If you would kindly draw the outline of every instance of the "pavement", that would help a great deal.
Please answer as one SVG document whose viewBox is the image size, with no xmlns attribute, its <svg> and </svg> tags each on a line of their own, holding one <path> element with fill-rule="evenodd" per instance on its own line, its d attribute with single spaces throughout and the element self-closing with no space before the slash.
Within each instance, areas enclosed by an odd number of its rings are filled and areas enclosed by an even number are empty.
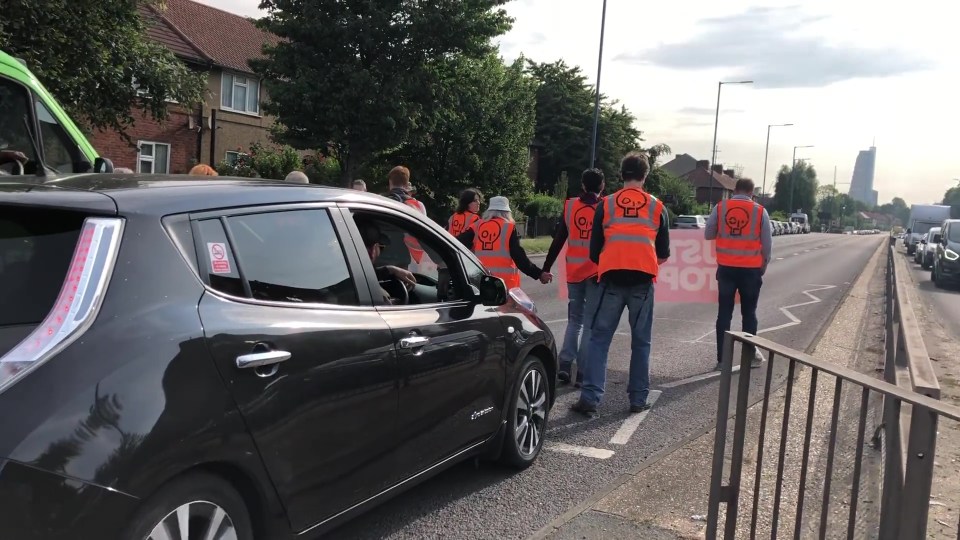
<svg viewBox="0 0 960 540">
<path fill-rule="evenodd" d="M 474 538 L 521 539 L 535 533 L 572 509 L 584 503 L 642 463 L 665 454 L 707 432 L 715 421 L 718 391 L 713 330 L 716 305 L 663 303 L 656 305 L 651 366 L 651 401 L 656 394 L 658 400 L 647 414 L 629 415 L 626 388 L 629 354 L 629 334 L 616 335 L 610 352 L 607 393 L 598 418 L 588 420 L 568 410 L 579 394 L 570 386 L 561 387 L 549 420 L 546 449 L 535 464 L 520 473 L 492 464 L 465 464 L 452 469 L 330 533 L 330 538 Z M 836 309 L 886 237 L 815 234 L 775 237 L 774 258 L 766 274 L 758 313 L 762 335 L 784 345 L 804 351 L 815 342 Z M 557 284 L 544 285 L 525 278 L 522 287 L 536 301 L 539 313 L 562 343 L 566 319 L 566 302 L 559 297 Z M 739 315 L 734 316 L 733 328 L 740 329 Z"/>
<path fill-rule="evenodd" d="M 936 288 L 930 279 L 930 272 L 913 263 L 911 257 L 907 257 L 902 247 L 898 246 L 897 255 L 906 259 L 913 285 L 912 302 L 919 322 L 926 347 L 941 386 L 941 400 L 960 406 L 960 289 L 955 287 L 947 289 Z M 927 539 L 956 539 L 960 514 L 960 424 L 944 420 L 939 427 L 928 527 Z"/>
</svg>

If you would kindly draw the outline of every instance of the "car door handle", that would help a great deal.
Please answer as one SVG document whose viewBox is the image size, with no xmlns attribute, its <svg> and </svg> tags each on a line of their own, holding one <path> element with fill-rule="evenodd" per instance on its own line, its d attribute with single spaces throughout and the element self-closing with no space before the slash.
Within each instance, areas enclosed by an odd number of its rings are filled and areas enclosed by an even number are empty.
<svg viewBox="0 0 960 540">
<path fill-rule="evenodd" d="M 236 364 L 238 368 L 253 368 L 276 364 L 287 360 L 291 358 L 292 354 L 287 351 L 270 351 L 254 353 L 238 356 L 236 360 Z"/>
<path fill-rule="evenodd" d="M 425 346 L 429 342 L 429 338 L 424 336 L 411 336 L 400 339 L 400 347 L 405 349 L 409 349 L 418 348 Z"/>
</svg>

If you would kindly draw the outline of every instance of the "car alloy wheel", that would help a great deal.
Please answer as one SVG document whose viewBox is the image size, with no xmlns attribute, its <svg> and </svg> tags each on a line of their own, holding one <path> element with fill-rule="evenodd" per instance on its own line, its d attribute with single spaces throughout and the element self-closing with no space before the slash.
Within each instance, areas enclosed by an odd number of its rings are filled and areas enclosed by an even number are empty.
<svg viewBox="0 0 960 540">
<path fill-rule="evenodd" d="M 517 418 L 514 436 L 520 453 L 526 457 L 533 456 L 539 451 L 540 443 L 546 428 L 547 400 L 547 387 L 545 379 L 538 370 L 531 369 L 526 373 L 520 387 L 515 413 Z"/>
<path fill-rule="evenodd" d="M 145 540 L 191 540 L 195 538 L 199 539 L 222 540 L 238 540 L 237 531 L 230 516 L 219 506 L 213 503 L 205 501 L 194 501 L 181 505 L 157 523 Z"/>
</svg>

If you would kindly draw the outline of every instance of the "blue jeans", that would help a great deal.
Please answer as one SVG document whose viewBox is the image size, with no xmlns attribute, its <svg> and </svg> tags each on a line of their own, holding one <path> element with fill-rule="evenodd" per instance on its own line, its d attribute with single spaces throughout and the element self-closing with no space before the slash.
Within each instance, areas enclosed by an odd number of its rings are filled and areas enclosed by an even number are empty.
<svg viewBox="0 0 960 540">
<path fill-rule="evenodd" d="M 758 321 L 756 313 L 762 284 L 761 268 L 744 268 L 719 266 L 716 275 L 718 283 L 718 314 L 716 322 L 717 362 L 721 362 L 725 334 L 730 328 L 735 305 L 735 296 L 739 291 L 742 322 L 742 331 L 751 334 L 756 335 L 758 328 Z"/>
<path fill-rule="evenodd" d="M 598 405 L 603 397 L 609 348 L 625 307 L 628 309 L 631 332 L 631 355 L 628 390 L 631 405 L 642 405 L 646 403 L 649 390 L 649 360 L 651 348 L 654 302 L 654 287 L 652 283 L 640 284 L 624 287 L 602 282 L 599 287 L 597 306 L 590 320 L 592 333 L 588 349 L 588 361 L 585 367 L 584 380 L 580 399 L 592 405 Z"/>
<path fill-rule="evenodd" d="M 570 373 L 573 363 L 576 362 L 578 369 L 578 379 L 583 374 L 587 349 L 590 339 L 590 326 L 583 324 L 584 313 L 592 313 L 599 287 L 595 277 L 576 283 L 567 283 L 568 291 L 568 320 L 563 345 L 559 355 L 560 371 Z"/>
</svg>

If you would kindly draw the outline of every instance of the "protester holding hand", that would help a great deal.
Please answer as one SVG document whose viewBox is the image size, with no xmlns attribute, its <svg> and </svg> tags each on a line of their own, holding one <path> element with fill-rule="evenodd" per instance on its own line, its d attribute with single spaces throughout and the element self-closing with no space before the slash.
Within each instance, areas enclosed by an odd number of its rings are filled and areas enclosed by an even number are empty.
<svg viewBox="0 0 960 540">
<path fill-rule="evenodd" d="M 488 208 L 480 221 L 474 224 L 471 228 L 457 236 L 458 240 L 475 253 L 490 274 L 503 280 L 508 290 L 520 286 L 520 271 L 544 284 L 552 282 L 553 274 L 544 271 L 532 263 L 520 243 L 511 209 L 507 197 L 497 196 L 490 199 Z"/>
</svg>

